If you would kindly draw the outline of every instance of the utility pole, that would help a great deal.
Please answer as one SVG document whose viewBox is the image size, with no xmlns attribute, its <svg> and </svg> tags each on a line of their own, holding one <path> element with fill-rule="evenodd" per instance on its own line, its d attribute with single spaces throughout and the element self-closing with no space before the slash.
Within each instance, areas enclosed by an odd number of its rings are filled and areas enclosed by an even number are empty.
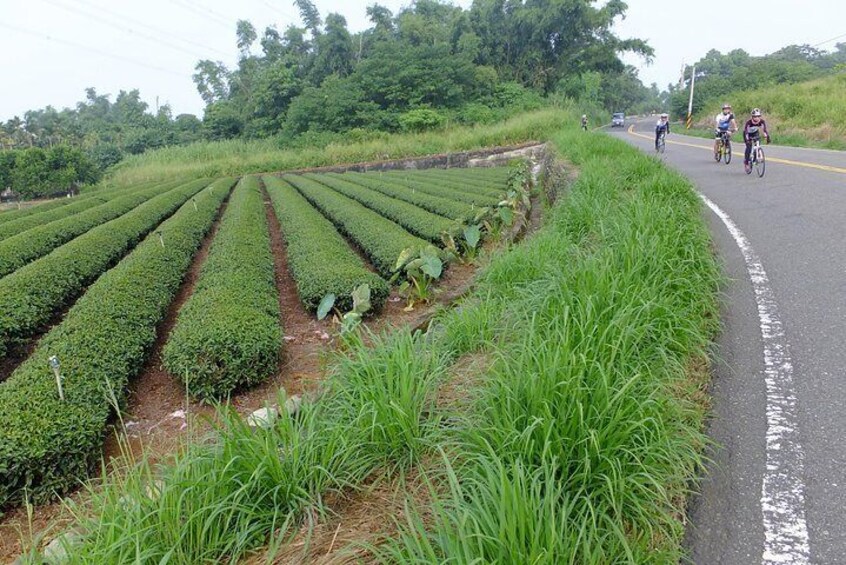
<svg viewBox="0 0 846 565">
<path fill-rule="evenodd" d="M 686 123 L 686 129 L 690 129 L 692 122 L 692 110 L 693 100 L 695 81 L 695 65 L 692 69 L 690 89 L 690 93 L 688 111 Z"/>
</svg>

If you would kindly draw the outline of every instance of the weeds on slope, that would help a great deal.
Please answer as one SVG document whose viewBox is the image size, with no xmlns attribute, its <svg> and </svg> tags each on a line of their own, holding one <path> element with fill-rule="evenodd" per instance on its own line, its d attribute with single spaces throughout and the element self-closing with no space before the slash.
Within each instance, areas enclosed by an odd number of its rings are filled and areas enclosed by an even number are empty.
<svg viewBox="0 0 846 565">
<path fill-rule="evenodd" d="M 489 297 L 485 309 L 495 316 L 480 325 L 500 327 L 497 338 L 476 341 L 476 346 L 490 348 L 498 358 L 473 396 L 477 399 L 472 415 L 441 439 L 451 456 L 444 458 L 448 471 L 434 482 L 432 520 L 422 520 L 419 510 L 411 511 L 402 534 L 379 551 L 384 562 L 421 563 L 677 563 L 682 532 L 679 507 L 701 459 L 703 409 L 690 397 L 680 395 L 690 357 L 703 355 L 715 330 L 717 267 L 709 252 L 708 236 L 699 218 L 699 204 L 688 184 L 681 178 L 609 139 L 562 136 L 555 141 L 581 168 L 581 177 L 547 226 L 532 241 L 493 263 L 480 287 Z M 468 323 L 465 312 L 445 317 L 446 333 L 467 352 L 481 322 Z"/>
</svg>

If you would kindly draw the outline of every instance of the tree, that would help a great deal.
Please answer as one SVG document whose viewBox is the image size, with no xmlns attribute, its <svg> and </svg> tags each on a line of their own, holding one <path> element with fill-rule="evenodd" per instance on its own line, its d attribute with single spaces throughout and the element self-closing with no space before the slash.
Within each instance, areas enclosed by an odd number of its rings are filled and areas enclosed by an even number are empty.
<svg viewBox="0 0 846 565">
<path fill-rule="evenodd" d="M 215 62 L 208 60 L 200 60 L 195 67 L 196 72 L 192 77 L 197 87 L 198 92 L 207 105 L 227 98 L 229 93 L 229 72 L 223 63 L 219 61 Z"/>
</svg>

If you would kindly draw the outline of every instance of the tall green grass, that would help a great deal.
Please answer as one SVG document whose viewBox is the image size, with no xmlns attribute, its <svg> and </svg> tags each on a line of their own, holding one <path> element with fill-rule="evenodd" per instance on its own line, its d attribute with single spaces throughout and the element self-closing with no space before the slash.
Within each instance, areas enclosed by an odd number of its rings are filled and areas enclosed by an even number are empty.
<svg viewBox="0 0 846 565">
<path fill-rule="evenodd" d="M 423 508 L 410 501 L 399 536 L 372 550 L 381 561 L 407 563 L 676 563 L 681 555 L 683 502 L 700 464 L 704 410 L 694 394 L 696 383 L 689 372 L 690 360 L 704 356 L 716 327 L 718 273 L 698 201 L 689 183 L 654 160 L 607 136 L 568 132 L 553 137 L 556 147 L 581 169 L 581 176 L 547 218 L 544 228 L 524 243 L 497 255 L 461 308 L 443 313 L 425 337 L 403 330 L 382 338 L 351 338 L 320 397 L 295 418 L 282 417 L 270 431 L 250 431 L 233 412 L 224 410 L 216 433 L 181 452 L 173 463 L 154 469 L 148 462 L 92 491 L 94 513 L 82 516 L 83 543 L 73 549 L 71 562 L 233 562 L 253 547 L 284 545 L 307 517 L 326 513 L 326 494 L 353 489 L 374 472 L 400 473 L 439 453 L 442 465 L 427 475 L 432 502 Z M 482 352 L 493 361 L 482 377 L 471 379 L 466 403 L 436 403 L 450 365 L 465 355 Z"/>
<path fill-rule="evenodd" d="M 166 148 L 127 158 L 114 169 L 109 180 L 113 185 L 186 175 L 194 177 L 238 174 L 269 172 L 377 160 L 384 160 L 454 151 L 461 151 L 493 146 L 514 144 L 530 140 L 546 140 L 555 131 L 573 119 L 569 111 L 549 108 L 524 114 L 496 124 L 460 127 L 415 134 L 383 134 L 363 140 L 302 149 L 286 149 L 278 146 L 276 140 L 240 140 L 195 143 L 187 146 Z"/>
<path fill-rule="evenodd" d="M 796 146 L 815 146 L 846 151 L 846 73 L 841 73 L 808 82 L 768 86 L 758 89 L 732 93 L 722 98 L 731 102 L 738 117 L 738 123 L 741 128 L 753 108 L 757 107 L 762 110 L 775 143 Z M 720 99 L 709 106 L 713 109 L 712 116 L 699 116 L 698 124 L 708 127 L 719 110 Z"/>
</svg>

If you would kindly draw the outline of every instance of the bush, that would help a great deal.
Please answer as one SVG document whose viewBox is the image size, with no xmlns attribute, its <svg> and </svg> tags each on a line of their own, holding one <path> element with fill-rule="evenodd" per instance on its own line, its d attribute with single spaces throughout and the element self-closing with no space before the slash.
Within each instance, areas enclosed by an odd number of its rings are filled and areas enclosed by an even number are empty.
<svg viewBox="0 0 846 565">
<path fill-rule="evenodd" d="M 131 192 L 103 203 L 97 198 L 90 198 L 96 205 L 80 213 L 31 229 L 0 242 L 0 276 L 5 276 L 31 261 L 48 253 L 57 247 L 101 224 L 123 215 L 161 192 L 162 186 L 153 187 Z M 54 212 L 67 212 L 73 208 L 69 205 Z"/>
<path fill-rule="evenodd" d="M 386 277 L 391 277 L 394 273 L 397 261 L 403 251 L 410 248 L 418 251 L 428 246 L 427 242 L 414 236 L 393 222 L 353 200 L 309 179 L 300 176 L 286 175 L 284 179 L 296 188 L 300 193 L 323 213 L 338 229 L 349 237 L 371 260 L 379 273 Z"/>
<path fill-rule="evenodd" d="M 478 211 L 468 204 L 414 190 L 396 183 L 389 177 L 380 173 L 348 173 L 340 174 L 332 173 L 327 176 L 343 179 L 377 191 L 389 196 L 408 202 L 439 215 L 456 220 L 465 221 L 472 219 Z"/>
<path fill-rule="evenodd" d="M 357 201 L 387 218 L 392 220 L 414 234 L 435 243 L 442 243 L 444 233 L 453 233 L 457 231 L 457 224 L 454 220 L 435 214 L 413 204 L 387 196 L 377 191 L 351 183 L 341 178 L 329 175 L 309 174 L 305 176 Z"/>
<path fill-rule="evenodd" d="M 336 298 L 335 305 L 343 311 L 351 311 L 353 304 L 351 294 L 354 289 L 363 284 L 369 285 L 371 292 L 371 304 L 375 310 L 381 309 L 390 291 L 388 284 L 376 274 L 371 272 L 338 232 L 334 225 L 322 215 L 288 183 L 276 177 L 267 176 L 263 178 L 286 242 L 288 267 L 295 281 L 300 300 L 309 311 L 316 311 L 321 301 L 327 294 L 334 294 Z"/>
<path fill-rule="evenodd" d="M 122 256 L 157 225 L 169 216 L 190 197 L 209 183 L 208 179 L 201 179 L 180 186 L 151 199 L 125 215 L 95 228 L 49 254 L 0 279 L 0 359 L 4 356 L 8 346 L 29 338 L 48 322 L 55 312 L 82 292 L 88 284 Z"/>
<path fill-rule="evenodd" d="M 163 362 L 169 372 L 182 380 L 189 394 L 203 400 L 226 397 L 236 389 L 254 385 L 274 374 L 278 367 L 282 340 L 278 295 L 263 197 L 257 177 L 245 177 L 235 189 L 226 210 L 193 294 L 180 311 L 177 322 L 163 351 Z"/>
<path fill-rule="evenodd" d="M 420 132 L 440 127 L 445 123 L 446 119 L 442 114 L 434 110 L 426 108 L 418 108 L 404 113 L 399 116 L 399 122 L 403 131 L 410 132 Z"/>
<path fill-rule="evenodd" d="M 64 320 L 44 337 L 31 357 L 0 386 L 0 508 L 23 500 L 25 496 L 35 502 L 44 501 L 77 485 L 93 467 L 98 459 L 110 413 L 125 399 L 128 382 L 141 368 L 156 338 L 156 326 L 163 318 L 195 253 L 216 217 L 218 209 L 233 184 L 232 179 L 221 179 L 196 197 L 197 211 L 190 202 L 159 227 L 165 242 L 163 247 L 157 235 L 151 235 L 117 266 L 100 277 L 68 313 Z M 60 359 L 65 401 L 59 399 L 55 380 L 48 361 L 53 354 Z"/>
</svg>

